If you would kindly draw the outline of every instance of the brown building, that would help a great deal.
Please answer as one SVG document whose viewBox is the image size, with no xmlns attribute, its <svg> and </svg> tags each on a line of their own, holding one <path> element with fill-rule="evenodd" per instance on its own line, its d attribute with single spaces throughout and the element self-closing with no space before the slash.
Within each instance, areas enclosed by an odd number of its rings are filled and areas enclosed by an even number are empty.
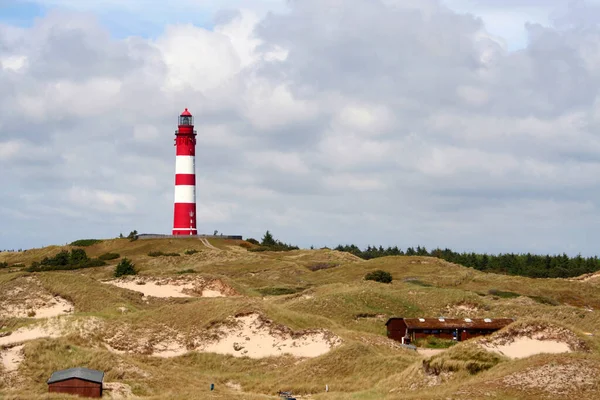
<svg viewBox="0 0 600 400">
<path fill-rule="evenodd" d="M 51 376 L 47 382 L 49 391 L 50 392 L 66 393 L 86 397 L 102 398 L 102 385 L 104 372 L 85 368 L 72 368 L 55 372 Z"/>
<path fill-rule="evenodd" d="M 397 341 L 407 344 L 411 343 L 418 339 L 434 336 L 440 338 L 460 341 L 479 336 L 490 334 L 505 327 L 515 321 L 509 318 L 491 319 L 487 318 L 483 319 L 476 319 L 464 318 L 458 319 L 454 318 L 450 319 L 442 318 L 390 318 L 386 323 L 388 337 Z"/>
</svg>

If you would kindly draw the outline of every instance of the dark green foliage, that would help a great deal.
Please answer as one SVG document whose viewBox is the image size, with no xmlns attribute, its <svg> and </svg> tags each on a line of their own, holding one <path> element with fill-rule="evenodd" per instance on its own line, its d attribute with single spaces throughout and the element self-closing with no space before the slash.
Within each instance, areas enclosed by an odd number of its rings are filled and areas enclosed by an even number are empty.
<svg viewBox="0 0 600 400">
<path fill-rule="evenodd" d="M 252 238 L 248 238 L 247 240 L 246 238 L 246 241 L 255 245 L 259 245 L 260 244 L 257 239 Z"/>
<path fill-rule="evenodd" d="M 187 250 L 183 253 L 187 255 L 191 255 L 195 254 L 199 252 L 199 250 L 191 249 L 192 250 Z"/>
<path fill-rule="evenodd" d="M 8 267 L 8 263 L 6 262 L 0 262 L 0 268 L 4 268 Z"/>
<path fill-rule="evenodd" d="M 405 282 L 420 286 L 425 287 L 432 287 L 433 285 L 415 278 L 408 278 L 404 280 Z"/>
<path fill-rule="evenodd" d="M 398 256 L 402 255 L 413 256 L 426 256 L 435 257 L 481 271 L 538 278 L 567 278 L 600 271 L 600 261 L 597 256 L 585 258 L 580 255 L 571 258 L 565 254 L 552 256 L 548 255 L 518 254 L 511 253 L 494 255 L 471 253 L 458 253 L 448 249 L 436 249 L 428 252 L 425 247 L 407 248 L 405 252 L 395 247 L 389 247 L 385 249 L 381 246 L 369 246 L 363 251 L 355 245 L 338 245 L 335 250 L 348 252 L 364 259 L 369 259 L 388 256 Z"/>
<path fill-rule="evenodd" d="M 449 348 L 457 344 L 458 342 L 451 339 L 444 339 L 433 336 L 428 336 L 428 337 L 415 341 L 415 345 L 418 347 L 438 349 L 442 349 Z"/>
<path fill-rule="evenodd" d="M 127 237 L 130 241 L 134 241 L 138 239 L 138 234 L 137 230 L 132 230 Z"/>
<path fill-rule="evenodd" d="M 285 251 L 298 250 L 299 248 L 295 246 L 288 244 L 282 242 L 273 238 L 272 234 L 267 230 L 259 246 L 252 248 L 250 248 L 247 250 L 256 252 L 271 251 Z M 249 241 L 247 242 L 254 243 Z"/>
<path fill-rule="evenodd" d="M 77 240 L 71 243 L 70 245 L 73 246 L 84 247 L 89 246 L 102 242 L 102 240 L 96 239 L 80 239 L 82 240 Z"/>
<path fill-rule="evenodd" d="M 528 296 L 528 297 L 541 304 L 551 305 L 552 306 L 557 306 L 561 303 L 553 299 L 541 296 Z"/>
<path fill-rule="evenodd" d="M 150 252 L 149 251 L 148 256 L 155 257 L 163 256 L 167 256 L 171 257 L 180 256 L 180 254 L 178 253 L 165 253 L 161 251 L 153 251 L 155 252 Z"/>
<path fill-rule="evenodd" d="M 327 263 L 321 262 L 323 263 L 318 263 L 311 265 L 310 264 L 307 268 L 312 271 L 314 272 L 315 271 L 333 268 L 339 266 L 339 264 L 335 263 Z"/>
<path fill-rule="evenodd" d="M 101 260 L 107 261 L 116 259 L 120 258 L 120 254 L 116 253 L 105 253 L 101 255 L 98 258 Z"/>
<path fill-rule="evenodd" d="M 275 296 L 292 294 L 300 292 L 306 289 L 302 287 L 290 288 L 292 287 L 265 287 L 257 289 L 260 294 L 264 296 Z"/>
<path fill-rule="evenodd" d="M 116 277 L 118 277 L 126 275 L 137 275 L 137 272 L 134 265 L 129 259 L 125 258 L 123 258 L 120 262 L 115 268 L 114 275 Z"/>
<path fill-rule="evenodd" d="M 488 294 L 502 298 L 515 298 L 520 296 L 520 294 L 514 292 L 506 291 L 502 291 L 495 289 L 489 289 Z"/>
<path fill-rule="evenodd" d="M 393 279 L 391 274 L 388 272 L 381 270 L 378 270 L 367 273 L 365 276 L 365 280 L 371 280 L 382 283 L 391 283 Z"/>
<path fill-rule="evenodd" d="M 106 265 L 105 261 L 98 259 L 90 259 L 84 249 L 72 249 L 70 253 L 66 250 L 62 250 L 53 257 L 46 257 L 40 262 L 33 262 L 30 267 L 26 268 L 26 271 L 31 272 L 38 272 L 62 270 L 72 270 L 79 269 L 102 266 Z"/>
<path fill-rule="evenodd" d="M 187 270 L 182 270 L 175 273 L 179 274 L 183 274 L 198 273 L 193 269 L 185 269 Z"/>
</svg>

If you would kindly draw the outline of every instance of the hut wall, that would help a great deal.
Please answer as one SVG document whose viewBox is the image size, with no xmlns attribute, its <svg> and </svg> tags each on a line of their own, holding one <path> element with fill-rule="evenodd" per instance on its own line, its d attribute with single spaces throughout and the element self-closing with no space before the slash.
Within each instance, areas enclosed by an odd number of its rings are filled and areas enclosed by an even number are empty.
<svg viewBox="0 0 600 400">
<path fill-rule="evenodd" d="M 83 396 L 88 397 L 93 397 L 98 398 L 102 397 L 102 383 L 95 383 L 76 378 L 72 378 L 64 381 L 56 382 L 49 384 L 49 392 L 60 393 L 65 393 Z"/>
</svg>

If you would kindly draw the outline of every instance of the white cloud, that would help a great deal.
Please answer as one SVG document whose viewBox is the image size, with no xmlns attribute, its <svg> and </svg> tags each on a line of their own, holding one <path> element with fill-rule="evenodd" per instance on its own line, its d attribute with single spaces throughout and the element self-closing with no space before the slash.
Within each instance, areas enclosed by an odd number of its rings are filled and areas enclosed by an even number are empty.
<svg viewBox="0 0 600 400">
<path fill-rule="evenodd" d="M 26 29 L 0 27 L 0 162 L 12 172 L 2 175 L 4 191 L 0 196 L 3 225 L 16 232 L 9 246 L 68 241 L 74 236 L 115 236 L 120 231 L 169 232 L 172 216 L 174 161 L 173 135 L 178 115 L 186 106 L 195 114 L 198 137 L 196 166 L 199 227 L 254 236 L 275 225 L 275 235 L 285 241 L 319 245 L 344 243 L 446 246 L 484 251 L 533 249 L 554 252 L 562 243 L 579 244 L 578 252 L 594 252 L 598 237 L 585 232 L 594 232 L 600 163 L 600 101 L 600 51 L 598 30 L 530 26 L 531 44 L 514 53 L 496 28 L 491 34 L 481 20 L 440 7 L 437 1 L 386 2 L 305 0 L 289 3 L 289 11 L 265 14 L 265 10 L 283 3 L 256 2 L 245 11 L 220 14 L 213 29 L 173 22 L 151 38 L 112 36 L 92 15 L 103 11 L 93 2 L 60 3 L 72 7 L 84 7 L 93 14 L 67 14 L 56 10 Z M 143 2 L 103 4 L 121 12 L 176 12 L 165 8 L 144 11 Z M 173 7 L 193 7 L 193 12 L 215 8 L 215 2 L 190 2 Z M 508 5 L 484 10 L 485 15 L 513 15 L 515 7 Z M 43 237 L 28 235 L 34 227 Z"/>
</svg>

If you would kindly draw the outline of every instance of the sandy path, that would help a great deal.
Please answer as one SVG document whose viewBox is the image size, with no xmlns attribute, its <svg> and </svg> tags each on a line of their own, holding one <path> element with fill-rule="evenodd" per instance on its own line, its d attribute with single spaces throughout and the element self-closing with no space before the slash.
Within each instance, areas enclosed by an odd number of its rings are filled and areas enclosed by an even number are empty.
<svg viewBox="0 0 600 400">
<path fill-rule="evenodd" d="M 17 371 L 18 367 L 23 360 L 24 356 L 22 351 L 24 346 L 23 345 L 19 345 L 0 351 L 0 358 L 4 367 L 5 371 L 10 372 Z"/>
<path fill-rule="evenodd" d="M 553 340 L 542 340 L 525 337 L 520 337 L 510 343 L 502 345 L 485 345 L 484 347 L 489 350 L 499 353 L 511 358 L 523 358 L 538 354 L 547 353 L 555 354 L 560 353 L 571 352 L 570 346 L 566 343 Z"/>
<path fill-rule="evenodd" d="M 441 353 L 447 350 L 448 349 L 439 349 L 421 348 L 417 348 L 417 353 L 425 357 L 430 357 Z"/>
<path fill-rule="evenodd" d="M 210 243 L 206 238 L 200 238 L 200 240 L 204 246 L 213 250 L 220 251 L 221 251 L 220 249 L 216 247 L 211 244 Z"/>
</svg>

